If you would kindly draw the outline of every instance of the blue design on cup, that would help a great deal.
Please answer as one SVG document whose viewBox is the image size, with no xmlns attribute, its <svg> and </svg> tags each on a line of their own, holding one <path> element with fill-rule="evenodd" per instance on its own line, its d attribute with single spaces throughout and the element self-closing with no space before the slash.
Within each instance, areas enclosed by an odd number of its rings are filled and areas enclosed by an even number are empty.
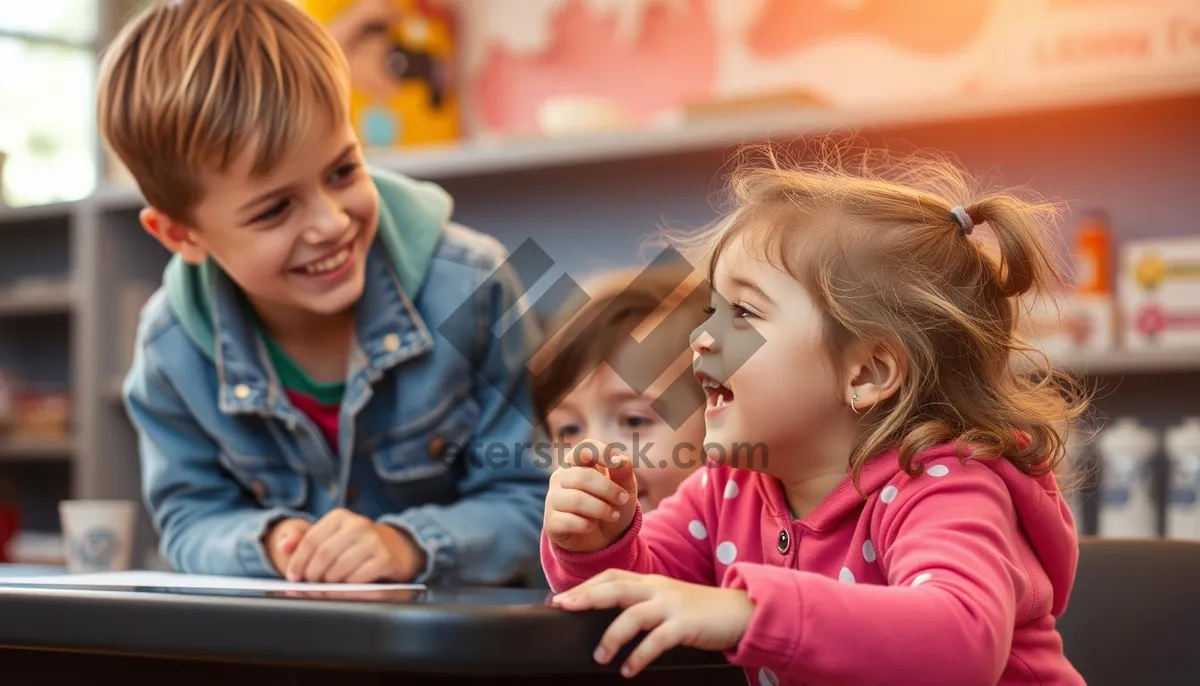
<svg viewBox="0 0 1200 686">
<path fill-rule="evenodd" d="M 360 127 L 365 144 L 370 147 L 383 147 L 393 145 L 398 142 L 400 134 L 400 121 L 395 113 L 382 107 L 371 107 L 363 113 Z"/>
<path fill-rule="evenodd" d="M 1196 479 L 1181 478 L 1177 476 L 1173 480 L 1169 495 L 1169 504 L 1174 507 L 1187 508 L 1195 505 L 1200 495 L 1200 482 Z"/>
<path fill-rule="evenodd" d="M 113 530 L 104 528 L 94 528 L 87 531 L 78 539 L 73 542 L 72 549 L 72 556 L 82 567 L 99 570 L 107 570 L 111 569 L 119 550 L 117 534 Z"/>
</svg>

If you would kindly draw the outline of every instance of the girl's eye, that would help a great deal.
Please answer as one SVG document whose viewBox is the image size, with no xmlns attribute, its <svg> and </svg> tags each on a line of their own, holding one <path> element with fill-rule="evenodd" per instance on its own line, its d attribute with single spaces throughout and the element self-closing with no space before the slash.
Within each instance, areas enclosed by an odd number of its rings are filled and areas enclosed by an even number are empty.
<svg viewBox="0 0 1200 686">
<path fill-rule="evenodd" d="M 268 221 L 280 217 L 286 211 L 289 206 L 289 201 L 285 200 L 281 200 L 270 208 L 254 218 L 251 222 L 258 223 Z"/>
<path fill-rule="evenodd" d="M 706 306 L 702 308 L 705 314 L 711 316 L 717 312 L 715 308 L 711 306 Z"/>
<path fill-rule="evenodd" d="M 755 316 L 755 314 L 741 305 L 735 303 L 732 307 L 735 319 L 742 319 Z"/>
</svg>

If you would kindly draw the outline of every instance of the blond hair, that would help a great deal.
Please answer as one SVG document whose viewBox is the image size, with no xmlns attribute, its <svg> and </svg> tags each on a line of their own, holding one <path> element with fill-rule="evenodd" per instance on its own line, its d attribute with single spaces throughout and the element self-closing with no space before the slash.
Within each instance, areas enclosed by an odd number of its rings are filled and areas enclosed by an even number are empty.
<svg viewBox="0 0 1200 686">
<path fill-rule="evenodd" d="M 1066 431 L 1088 405 L 1069 378 L 1051 366 L 1045 356 L 1016 336 L 1019 301 L 1060 289 L 1064 281 L 1061 254 L 1050 239 L 1058 208 L 1039 199 L 1023 200 L 1012 192 L 979 193 L 965 173 L 940 156 L 910 156 L 893 165 L 883 153 L 850 154 L 851 148 L 836 144 L 820 149 L 813 164 L 784 164 L 770 148 L 764 148 L 766 163 L 746 163 L 732 174 L 734 209 L 706 232 L 666 235 L 694 260 L 708 264 L 710 277 L 723 250 L 736 238 L 762 259 L 794 277 L 808 290 L 822 314 L 824 347 L 831 357 L 854 341 L 876 341 L 890 347 L 902 361 L 903 381 L 896 395 L 863 413 L 863 431 L 849 461 L 856 480 L 867 460 L 892 448 L 898 449 L 901 466 L 912 475 L 919 472 L 912 459 L 924 449 L 952 441 L 969 448 L 973 459 L 1007 458 L 1028 475 L 1059 470 L 1065 453 Z M 965 229 L 951 212 L 957 206 L 964 208 L 975 226 Z M 1034 374 L 1016 369 L 1014 359 L 1033 364 Z"/>
<path fill-rule="evenodd" d="M 330 115 L 336 125 L 347 120 L 349 96 L 349 67 L 343 52 L 323 27 L 289 0 L 172 0 L 152 4 L 124 26 L 101 59 L 96 113 L 102 138 L 135 179 L 147 202 L 178 221 L 188 221 L 191 210 L 204 193 L 197 178 L 204 169 L 222 173 L 243 150 L 253 150 L 253 175 L 271 171 L 318 115 Z"/>
</svg>

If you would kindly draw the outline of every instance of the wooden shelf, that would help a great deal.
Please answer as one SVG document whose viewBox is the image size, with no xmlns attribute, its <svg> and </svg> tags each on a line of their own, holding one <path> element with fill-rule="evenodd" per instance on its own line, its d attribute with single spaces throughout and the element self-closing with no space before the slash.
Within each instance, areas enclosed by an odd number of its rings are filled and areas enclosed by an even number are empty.
<svg viewBox="0 0 1200 686">
<path fill-rule="evenodd" d="M 78 203 L 70 202 L 59 202 L 40 205 L 16 208 L 0 205 L 0 225 L 8 224 L 15 225 L 54 219 L 69 220 Z"/>
<path fill-rule="evenodd" d="M 73 457 L 75 447 L 70 439 L 59 439 L 12 438 L 10 439 L 0 439 L 0 461 L 12 462 L 19 461 L 49 461 L 69 459 Z"/>
<path fill-rule="evenodd" d="M 1155 79 L 1132 79 L 1074 87 L 992 93 L 932 102 L 896 103 L 858 109 L 808 108 L 733 117 L 688 121 L 639 130 L 599 134 L 492 141 L 473 141 L 460 144 L 369 152 L 366 159 L 370 164 L 422 179 L 437 180 L 673 154 L 717 149 L 767 140 L 784 141 L 842 131 L 854 131 L 943 123 L 1081 107 L 1110 105 L 1200 94 L 1200 72 Z M 142 198 L 136 189 L 110 188 L 98 192 L 91 198 L 101 209 L 126 210 L 139 206 Z"/>
<path fill-rule="evenodd" d="M 1051 362 L 1074 373 L 1093 375 L 1110 375 L 1125 374 L 1200 371 L 1200 348 L 1188 349 L 1181 349 L 1154 351 L 1140 351 L 1118 350 L 1102 354 L 1076 354 L 1052 357 Z"/>
<path fill-rule="evenodd" d="M 27 289 L 0 289 L 0 316 L 66 314 L 71 310 L 75 298 L 70 283 L 64 283 L 52 286 Z"/>
</svg>

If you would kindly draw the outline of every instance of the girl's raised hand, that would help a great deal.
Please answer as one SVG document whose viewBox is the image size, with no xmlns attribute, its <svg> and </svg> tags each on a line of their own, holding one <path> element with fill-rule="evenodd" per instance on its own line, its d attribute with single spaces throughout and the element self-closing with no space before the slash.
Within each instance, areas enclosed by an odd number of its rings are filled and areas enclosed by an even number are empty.
<svg viewBox="0 0 1200 686">
<path fill-rule="evenodd" d="M 550 541 L 561 548 L 575 552 L 592 552 L 606 548 L 622 536 L 632 522 L 637 502 L 637 489 L 632 462 L 628 457 L 593 441 L 583 441 L 574 447 L 562 466 L 552 472 L 545 508 L 543 527 Z"/>
</svg>

